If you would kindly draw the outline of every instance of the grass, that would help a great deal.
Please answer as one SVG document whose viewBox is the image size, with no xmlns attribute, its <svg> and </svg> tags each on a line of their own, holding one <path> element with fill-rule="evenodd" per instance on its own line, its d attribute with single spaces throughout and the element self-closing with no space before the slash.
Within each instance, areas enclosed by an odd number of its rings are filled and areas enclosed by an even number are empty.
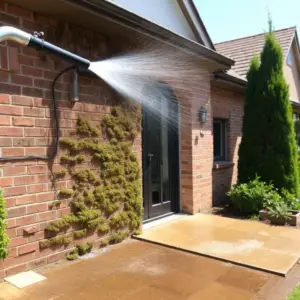
<svg viewBox="0 0 300 300">
<path fill-rule="evenodd" d="M 300 286 L 297 286 L 299 287 L 295 287 L 297 288 L 288 296 L 287 300 L 300 300 Z"/>
</svg>

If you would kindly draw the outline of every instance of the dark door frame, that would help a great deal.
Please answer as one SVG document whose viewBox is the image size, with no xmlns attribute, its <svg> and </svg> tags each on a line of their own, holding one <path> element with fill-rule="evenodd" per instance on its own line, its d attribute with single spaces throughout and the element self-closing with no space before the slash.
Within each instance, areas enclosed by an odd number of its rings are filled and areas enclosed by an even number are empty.
<svg viewBox="0 0 300 300">
<path fill-rule="evenodd" d="M 144 222 L 150 219 L 159 217 L 169 213 L 176 213 L 180 211 L 180 190 L 179 186 L 180 180 L 180 171 L 179 167 L 180 163 L 179 146 L 179 139 L 180 135 L 179 133 L 180 125 L 179 127 L 180 117 L 179 104 L 172 90 L 166 82 L 157 82 L 153 84 L 157 87 L 160 85 L 167 90 L 171 97 L 170 104 L 172 105 L 177 117 L 177 122 L 174 122 L 173 128 L 168 127 L 168 149 L 169 161 L 170 161 L 168 169 L 170 178 L 169 189 L 171 202 L 167 205 L 152 205 L 151 176 L 152 176 L 151 155 L 149 152 L 149 143 L 147 128 L 149 120 L 149 115 L 144 107 L 142 107 L 142 147 L 143 151 L 142 155 L 143 185 Z M 160 183 L 162 188 L 162 183 L 160 178 Z M 151 90 L 151 86 L 147 88 Z"/>
</svg>

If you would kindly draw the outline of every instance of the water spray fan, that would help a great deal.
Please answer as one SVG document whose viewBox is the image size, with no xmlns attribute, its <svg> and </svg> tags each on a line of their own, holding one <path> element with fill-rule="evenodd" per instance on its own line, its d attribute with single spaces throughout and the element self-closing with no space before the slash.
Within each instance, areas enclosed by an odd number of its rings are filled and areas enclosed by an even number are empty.
<svg viewBox="0 0 300 300">
<path fill-rule="evenodd" d="M 66 50 L 44 40 L 44 35 L 41 31 L 40 33 L 36 32 L 34 34 L 30 34 L 26 32 L 16 28 L 9 26 L 2 26 L 0 29 L 0 42 L 7 40 L 11 40 L 23 45 L 39 50 L 43 50 L 61 57 L 62 58 L 71 62 L 76 65 L 85 69 L 89 69 L 91 62 L 87 59 L 86 59 Z"/>
</svg>

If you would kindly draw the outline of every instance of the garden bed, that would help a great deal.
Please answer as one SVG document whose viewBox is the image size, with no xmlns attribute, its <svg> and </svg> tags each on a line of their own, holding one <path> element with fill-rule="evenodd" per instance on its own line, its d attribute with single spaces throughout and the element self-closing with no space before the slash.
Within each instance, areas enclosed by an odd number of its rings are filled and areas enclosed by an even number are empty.
<svg viewBox="0 0 300 300">
<path fill-rule="evenodd" d="M 271 223 L 277 225 L 285 225 L 286 223 L 291 226 L 296 226 L 296 227 L 300 226 L 300 212 L 296 210 L 289 210 L 289 212 L 292 215 L 285 219 L 286 218 L 275 218 L 271 216 L 267 210 L 261 210 L 259 213 L 259 219 L 262 220 L 270 220 Z"/>
</svg>

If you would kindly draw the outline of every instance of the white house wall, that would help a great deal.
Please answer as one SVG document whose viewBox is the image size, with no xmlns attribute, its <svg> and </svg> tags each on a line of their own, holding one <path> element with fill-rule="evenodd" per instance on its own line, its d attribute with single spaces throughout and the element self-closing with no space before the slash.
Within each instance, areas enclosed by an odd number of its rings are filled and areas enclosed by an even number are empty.
<svg viewBox="0 0 300 300">
<path fill-rule="evenodd" d="M 197 40 L 182 12 L 181 9 L 176 0 L 110 0 L 114 3 L 134 13 L 139 15 L 144 18 L 168 29 L 191 40 L 197 41 Z"/>
</svg>

